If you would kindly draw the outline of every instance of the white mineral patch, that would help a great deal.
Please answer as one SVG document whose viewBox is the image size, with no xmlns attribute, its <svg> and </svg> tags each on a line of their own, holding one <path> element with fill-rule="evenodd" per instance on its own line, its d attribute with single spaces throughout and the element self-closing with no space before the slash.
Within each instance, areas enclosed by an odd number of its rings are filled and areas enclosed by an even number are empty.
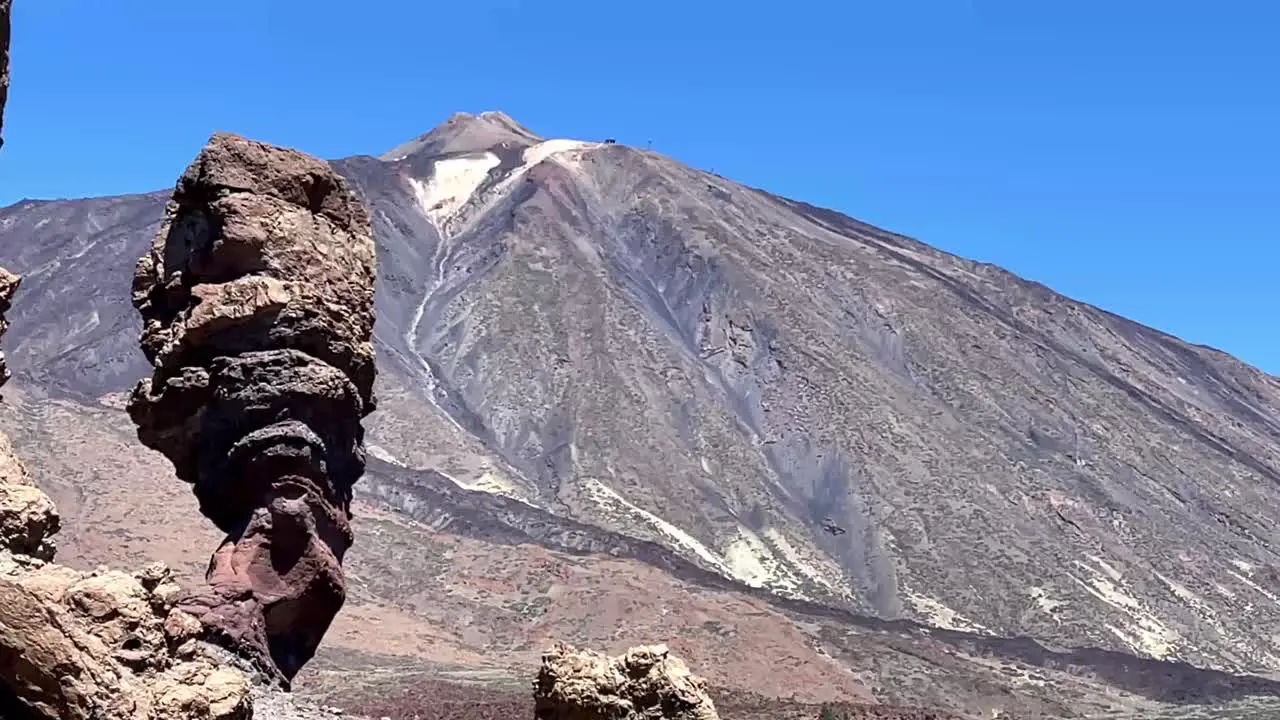
<svg viewBox="0 0 1280 720">
<path fill-rule="evenodd" d="M 558 162 L 565 167 L 573 167 L 574 163 L 569 160 L 577 157 L 581 151 L 589 150 L 599 146 L 599 144 L 567 139 L 552 139 L 537 144 L 525 149 L 521 157 L 521 164 L 508 173 L 504 179 L 494 187 L 490 195 L 495 198 L 505 195 L 524 174 L 534 167 L 548 160 Z"/>
<path fill-rule="evenodd" d="M 551 139 L 527 148 L 522 155 L 522 168 L 535 166 L 554 155 L 573 151 L 590 149 L 597 144 L 580 141 L 565 139 Z"/>
<path fill-rule="evenodd" d="M 367 452 L 372 456 L 384 462 L 402 467 L 408 467 L 387 450 L 376 444 L 368 443 L 366 445 Z"/>
<path fill-rule="evenodd" d="M 924 616 L 929 624 L 945 629 L 968 632 L 986 632 L 986 628 L 964 616 L 935 599 L 908 589 L 904 588 L 902 594 L 903 598 L 908 601 L 916 612 Z"/>
<path fill-rule="evenodd" d="M 789 541 L 781 532 L 774 528 L 768 528 L 764 534 L 765 540 L 770 543 L 789 565 L 793 569 L 799 572 L 811 581 L 821 585 L 832 591 L 842 595 L 847 595 L 848 591 L 838 586 L 839 579 L 833 582 L 831 578 L 842 578 L 843 574 L 836 567 L 828 567 L 825 571 L 817 566 L 818 558 L 808 558 Z"/>
<path fill-rule="evenodd" d="M 1077 560 L 1075 564 L 1088 575 L 1087 579 L 1082 579 L 1073 574 L 1068 574 L 1074 581 L 1096 598 L 1127 616 L 1130 622 L 1125 626 L 1107 624 L 1108 629 L 1134 650 L 1155 658 L 1164 658 L 1172 654 L 1175 645 L 1181 637 L 1170 629 L 1128 592 L 1121 580 L 1121 574 L 1108 564 L 1095 557 L 1089 556 L 1098 568 Z"/>
<path fill-rule="evenodd" d="M 719 569 L 728 570 L 723 560 L 695 538 L 674 525 L 628 501 L 615 491 L 596 479 L 589 478 L 584 481 L 583 489 L 590 498 L 607 509 L 619 511 L 640 519 L 660 533 L 669 538 L 674 544 L 691 552 L 709 564 Z"/>
<path fill-rule="evenodd" d="M 1029 596 L 1033 599 L 1039 609 L 1053 618 L 1060 623 L 1061 621 L 1056 615 L 1056 611 L 1066 604 L 1064 601 L 1056 600 L 1049 597 L 1047 591 L 1041 587 L 1032 587 L 1028 592 Z"/>
<path fill-rule="evenodd" d="M 476 156 L 466 156 L 443 159 L 435 163 L 431 175 L 425 182 L 410 178 L 410 183 L 423 212 L 443 233 L 449 221 L 454 218 L 467 203 L 483 183 L 490 171 L 500 163 L 496 155 L 487 152 Z"/>
<path fill-rule="evenodd" d="M 513 483 L 490 469 L 482 472 L 473 479 L 461 479 L 442 471 L 437 470 L 456 485 L 467 490 L 502 496 L 516 500 L 532 507 L 537 507 L 523 496 L 519 488 Z"/>
<path fill-rule="evenodd" d="M 754 533 L 740 531 L 739 536 L 729 543 L 725 550 L 725 561 L 733 575 L 752 587 L 759 587 L 779 581 L 776 562 L 767 548 Z M 794 582 L 790 583 L 794 588 Z"/>
<path fill-rule="evenodd" d="M 1254 571 L 1254 567 L 1251 563 L 1238 559 L 1231 560 L 1231 562 L 1236 568 L 1245 573 L 1250 574 Z"/>
</svg>

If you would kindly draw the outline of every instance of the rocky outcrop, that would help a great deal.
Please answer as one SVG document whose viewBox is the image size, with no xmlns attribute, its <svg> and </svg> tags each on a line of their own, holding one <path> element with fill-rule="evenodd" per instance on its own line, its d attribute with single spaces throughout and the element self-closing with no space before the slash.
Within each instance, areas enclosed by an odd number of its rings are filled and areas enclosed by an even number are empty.
<svg viewBox="0 0 1280 720">
<path fill-rule="evenodd" d="M 6 103 L 9 84 L 9 57 L 11 0 L 0 0 L 0 147 L 3 147 L 3 122 L 4 108 Z"/>
<path fill-rule="evenodd" d="M 19 287 L 21 281 L 20 277 L 0 267 L 0 336 L 7 332 L 9 324 L 6 316 L 11 306 L 12 300 Z M 0 350 L 0 385 L 6 384 L 10 377 L 10 373 L 4 353 Z"/>
<path fill-rule="evenodd" d="M 179 589 L 163 565 L 154 565 L 137 574 L 103 570 L 86 573 L 5 552 L 0 555 L 0 717 L 70 720 L 247 720 L 252 717 L 249 677 L 199 640 L 199 622 L 172 606 Z"/>
<path fill-rule="evenodd" d="M 566 645 L 557 645 L 543 655 L 541 666 L 534 683 L 535 717 L 541 720 L 718 720 L 718 715 L 708 694 L 705 681 L 691 674 L 684 662 L 670 654 L 664 645 L 635 647 L 618 657 L 609 657 L 590 651 L 581 651 Z"/>
<path fill-rule="evenodd" d="M 199 639 L 202 629 L 195 617 L 173 607 L 180 590 L 161 563 L 134 574 L 102 569 L 87 573 L 52 564 L 60 518 L 50 498 L 30 482 L 4 435 L 0 434 L 0 717 L 13 719 L 84 720 L 247 720 L 252 716 L 249 677 Z M 0 335 L 8 327 L 3 318 L 19 279 L 0 269 Z M 0 385 L 8 378 L 7 369 L 0 377 Z"/>
<path fill-rule="evenodd" d="M 180 479 L 192 485 L 203 513 L 228 535 L 210 560 L 207 589 L 180 600 L 178 605 L 205 624 L 210 638 L 256 661 L 286 684 L 311 657 L 346 597 L 341 561 L 352 540 L 349 518 L 352 487 L 365 470 L 362 418 L 373 409 L 374 360 L 372 351 L 374 250 L 367 211 L 327 165 L 304 154 L 217 133 L 179 180 L 152 248 L 137 264 L 133 300 L 144 322 L 141 345 L 155 372 L 135 389 L 128 408 L 143 443 L 169 457 Z"/>
</svg>

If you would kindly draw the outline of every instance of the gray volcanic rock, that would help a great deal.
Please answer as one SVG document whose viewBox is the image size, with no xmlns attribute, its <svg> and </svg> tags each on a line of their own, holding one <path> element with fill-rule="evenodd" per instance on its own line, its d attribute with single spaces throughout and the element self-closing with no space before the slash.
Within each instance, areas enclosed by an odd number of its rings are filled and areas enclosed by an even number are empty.
<svg viewBox="0 0 1280 720">
<path fill-rule="evenodd" d="M 484 153 L 496 147 L 524 149 L 538 143 L 542 140 L 508 116 L 499 112 L 486 112 L 476 116 L 465 113 L 455 113 L 440 125 L 428 132 L 383 154 L 381 160 L 398 161 L 412 156 L 421 157 L 432 157 L 471 152 Z"/>
<path fill-rule="evenodd" d="M 484 514 L 509 511 L 503 532 L 561 546 L 614 547 L 669 565 L 670 556 L 780 598 L 992 636 L 1036 638 L 1055 645 L 1181 661 L 1237 672 L 1280 670 L 1280 521 L 1269 508 L 1280 507 L 1280 381 L 1215 350 L 1191 344 L 1060 295 L 994 267 L 958 258 L 836 213 L 768 194 L 630 147 L 537 138 L 500 116 L 463 116 L 379 158 L 354 156 L 331 164 L 365 202 L 379 250 L 376 299 L 379 411 L 368 418 L 370 452 L 386 462 L 355 490 L 370 502 L 430 518 L 444 482 L 500 498 L 467 504 L 467 526 L 492 533 Z M 127 259 L 143 252 L 163 215 L 163 197 L 145 195 L 52 203 L 24 202 L 0 212 L 0 262 L 25 274 L 9 342 L 16 386 L 85 404 L 124 390 L 146 362 L 131 344 L 138 328 L 129 308 Z M 628 544 L 552 526 L 549 517 L 597 527 Z M 156 335 L 157 358 L 168 352 L 169 336 Z M 245 295 L 270 299 L 266 286 Z"/>
<path fill-rule="evenodd" d="M 128 407 L 144 444 L 167 455 L 181 479 L 192 484 L 202 512 L 228 535 L 208 567 L 209 590 L 183 600 L 180 606 L 214 630 L 215 638 L 275 669 L 288 681 L 312 656 L 346 596 L 341 561 L 352 540 L 349 519 L 352 487 L 364 472 L 362 417 L 373 408 L 373 245 L 365 210 L 327 166 L 303 154 L 217 133 L 180 179 L 152 248 L 137 264 L 133 301 L 144 321 L 141 348 L 157 370 L 135 390 Z"/>
</svg>

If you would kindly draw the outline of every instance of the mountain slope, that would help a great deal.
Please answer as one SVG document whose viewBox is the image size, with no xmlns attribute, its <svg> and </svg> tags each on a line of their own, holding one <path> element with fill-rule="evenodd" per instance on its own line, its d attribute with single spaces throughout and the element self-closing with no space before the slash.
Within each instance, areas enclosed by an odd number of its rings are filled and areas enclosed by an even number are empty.
<svg viewBox="0 0 1280 720">
<path fill-rule="evenodd" d="M 1280 669 L 1280 560 L 1274 551 L 1280 468 L 1280 381 L 1213 350 L 1196 346 L 1069 299 L 989 265 L 963 260 L 832 212 L 778 197 L 624 146 L 539 138 L 504 115 L 458 116 L 380 158 L 354 157 L 334 163 L 368 202 L 379 246 L 377 343 L 381 407 L 370 419 L 371 452 L 400 483 L 426 482 L 427 475 L 568 521 L 663 548 L 690 565 L 783 597 L 995 636 L 1023 636 L 1237 671 Z M 132 266 L 160 218 L 163 194 L 64 202 L 24 202 L 0 212 L 0 263 L 25 275 L 7 339 L 17 389 L 31 398 L 87 405 L 128 389 L 145 370 L 127 297 Z M 372 477 L 360 492 L 374 505 L 412 513 L 402 498 Z"/>
</svg>

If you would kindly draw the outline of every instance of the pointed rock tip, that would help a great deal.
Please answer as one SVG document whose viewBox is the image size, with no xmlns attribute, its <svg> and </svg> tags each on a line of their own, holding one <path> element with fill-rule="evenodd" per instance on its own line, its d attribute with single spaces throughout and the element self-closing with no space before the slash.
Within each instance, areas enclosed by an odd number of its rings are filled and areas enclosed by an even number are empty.
<svg viewBox="0 0 1280 720">
<path fill-rule="evenodd" d="M 480 113 L 479 118 L 489 123 L 499 125 L 509 130 L 526 136 L 531 139 L 538 140 L 542 139 L 523 125 L 504 112 L 498 111 L 487 111 Z"/>
<path fill-rule="evenodd" d="M 426 155 L 430 156 L 485 151 L 504 144 L 508 146 L 528 146 L 541 142 L 542 138 L 536 135 L 506 114 L 499 111 L 486 111 L 478 114 L 455 112 L 431 130 L 383 154 L 380 159 L 387 161 L 397 161 L 412 156 Z"/>
</svg>

